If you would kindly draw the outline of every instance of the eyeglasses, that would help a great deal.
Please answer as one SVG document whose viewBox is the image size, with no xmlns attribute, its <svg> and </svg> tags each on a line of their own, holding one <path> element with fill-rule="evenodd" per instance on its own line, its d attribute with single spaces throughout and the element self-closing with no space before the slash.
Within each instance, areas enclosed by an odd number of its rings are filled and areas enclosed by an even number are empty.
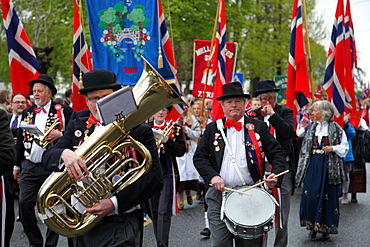
<svg viewBox="0 0 370 247">
<path fill-rule="evenodd" d="M 93 103 L 95 103 L 99 100 L 103 98 L 104 97 L 96 97 L 92 98 L 88 97 L 88 100 Z"/>
<path fill-rule="evenodd" d="M 14 104 L 26 104 L 26 101 L 14 101 L 16 102 L 11 102 Z"/>
<path fill-rule="evenodd" d="M 271 97 L 273 98 L 260 98 L 260 101 L 266 102 L 267 101 L 272 102 L 276 100 L 276 97 Z"/>
</svg>

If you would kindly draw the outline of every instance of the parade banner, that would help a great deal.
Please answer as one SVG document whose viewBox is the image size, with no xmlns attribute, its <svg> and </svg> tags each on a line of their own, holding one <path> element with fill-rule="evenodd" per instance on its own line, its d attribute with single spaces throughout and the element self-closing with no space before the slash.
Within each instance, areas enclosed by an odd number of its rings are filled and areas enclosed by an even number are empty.
<svg viewBox="0 0 370 247">
<path fill-rule="evenodd" d="M 197 98 L 202 98 L 205 84 L 206 84 L 205 98 L 209 99 L 213 99 L 213 83 L 215 79 L 215 74 L 210 68 L 207 79 L 207 64 L 210 57 L 210 53 L 211 41 L 201 40 L 194 40 L 194 48 L 193 71 L 193 86 L 192 95 Z M 226 42 L 226 50 L 225 54 L 226 66 L 226 83 L 231 82 L 232 78 L 233 69 L 235 60 L 236 49 L 237 43 L 233 42 Z"/>
<path fill-rule="evenodd" d="M 173 79 L 174 75 L 167 58 L 166 52 L 163 46 L 162 28 L 158 18 L 160 1 L 133 0 L 127 1 L 108 0 L 104 1 L 87 1 L 87 6 L 93 57 L 94 69 L 102 68 L 110 70 L 117 74 L 117 82 L 126 85 L 135 85 L 140 78 L 143 68 L 143 62 L 141 57 L 145 57 L 154 68 L 166 79 Z"/>
</svg>

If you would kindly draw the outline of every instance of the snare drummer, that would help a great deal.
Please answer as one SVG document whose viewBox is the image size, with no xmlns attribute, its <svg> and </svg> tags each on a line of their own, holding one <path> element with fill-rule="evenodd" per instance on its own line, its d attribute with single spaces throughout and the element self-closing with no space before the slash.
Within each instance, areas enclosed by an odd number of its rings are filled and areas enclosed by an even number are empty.
<svg viewBox="0 0 370 247">
<path fill-rule="evenodd" d="M 281 177 L 275 179 L 274 175 L 286 170 L 285 152 L 277 141 L 270 133 L 265 123 L 261 121 L 250 118 L 244 115 L 245 104 L 249 95 L 243 92 L 242 85 L 238 82 L 234 82 L 223 85 L 223 95 L 217 98 L 221 103 L 225 116 L 223 119 L 210 123 L 207 127 L 194 155 L 194 163 L 200 175 L 204 178 L 206 182 L 212 185 L 206 195 L 206 201 L 208 205 L 208 216 L 210 227 L 212 242 L 212 246 L 217 246 L 224 247 L 228 246 L 232 247 L 235 238 L 236 247 L 243 246 L 264 246 L 266 243 L 266 236 L 251 240 L 242 239 L 229 232 L 224 222 L 220 219 L 221 211 L 222 193 L 226 187 L 231 187 L 247 185 L 252 185 L 264 179 L 269 188 L 280 185 Z M 265 154 L 272 163 L 272 174 L 265 179 L 262 178 L 265 171 L 263 160 Z"/>
</svg>

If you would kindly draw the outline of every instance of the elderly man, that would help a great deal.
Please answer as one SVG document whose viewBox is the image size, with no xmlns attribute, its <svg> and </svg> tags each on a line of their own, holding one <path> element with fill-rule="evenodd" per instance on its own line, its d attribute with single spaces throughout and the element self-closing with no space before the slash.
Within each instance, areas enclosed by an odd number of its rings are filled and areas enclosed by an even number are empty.
<svg viewBox="0 0 370 247">
<path fill-rule="evenodd" d="M 163 181 L 161 168 L 157 153 L 157 149 L 151 128 L 145 124 L 141 124 L 130 131 L 130 136 L 145 146 L 149 151 L 152 157 L 152 164 L 151 169 L 136 181 L 117 193 L 106 199 L 102 199 L 91 207 L 85 209 L 89 213 L 95 215 L 104 216 L 103 220 L 91 230 L 83 235 L 73 238 L 74 246 L 84 247 L 99 246 L 133 246 L 137 247 L 142 245 L 143 229 L 143 208 L 142 203 L 161 190 Z M 88 110 L 76 112 L 69 125 L 65 134 L 58 143 L 44 154 L 43 159 L 43 164 L 53 170 L 58 170 L 65 169 L 72 178 L 81 181 L 89 172 L 83 159 L 72 151 L 77 148 L 101 125 L 96 104 L 98 100 L 108 95 L 121 88 L 121 84 L 116 83 L 116 73 L 102 69 L 97 69 L 84 74 L 83 77 L 83 84 L 84 88 L 79 89 L 79 93 L 84 94 Z M 130 150 L 132 153 L 132 157 L 137 157 L 138 162 L 142 162 L 143 158 L 136 150 Z M 77 209 L 80 211 L 84 209 Z"/>
<path fill-rule="evenodd" d="M 211 234 L 212 246 L 225 247 L 232 247 L 234 238 L 237 247 L 242 246 L 263 246 L 266 242 L 266 238 L 260 237 L 253 239 L 245 239 L 233 235 L 227 228 L 226 224 L 220 218 L 223 193 L 226 187 L 231 187 L 248 185 L 252 185 L 264 179 L 267 186 L 271 188 L 275 186 L 279 186 L 278 179 L 275 175 L 285 170 L 286 166 L 284 151 L 279 144 L 268 131 L 267 127 L 263 122 L 246 117 L 244 113 L 245 109 L 246 99 L 250 96 L 244 93 L 241 85 L 238 81 L 223 85 L 223 95 L 216 98 L 221 102 L 225 116 L 226 117 L 208 124 L 195 153 L 193 158 L 196 168 L 207 184 L 210 183 L 212 186 L 206 194 L 206 201 L 208 205 L 208 216 Z M 262 150 L 272 162 L 273 167 L 272 172 L 267 178 L 263 178 L 265 171 L 262 156 Z"/>
<path fill-rule="evenodd" d="M 293 139 L 295 136 L 293 110 L 287 107 L 277 104 L 279 88 L 276 88 L 275 81 L 270 80 L 259 81 L 257 89 L 254 94 L 255 97 L 259 97 L 262 106 L 254 111 L 255 118 L 265 122 L 269 128 L 271 133 L 284 149 L 288 165 L 291 172 L 285 175 L 281 185 L 279 193 L 274 191 L 275 195 L 280 203 L 279 211 L 275 220 L 276 225 L 274 247 L 283 247 L 288 245 L 288 220 L 289 216 L 291 195 L 293 195 L 295 182 L 294 178 L 296 169 L 294 159 Z M 269 158 L 267 162 L 271 162 Z"/>
<path fill-rule="evenodd" d="M 19 183 L 19 200 L 20 218 L 29 242 L 31 246 L 43 246 L 43 238 L 37 223 L 34 207 L 36 203 L 38 191 L 41 186 L 51 172 L 43 168 L 41 164 L 41 158 L 43 153 L 46 149 L 36 144 L 35 137 L 26 131 L 19 130 L 17 136 L 17 142 L 16 147 L 17 155 L 16 164 L 13 171 L 13 176 Z M 37 126 L 39 130 L 44 132 L 49 127 L 56 121 L 61 122 L 63 126 L 57 126 L 57 128 L 50 131 L 45 140 L 51 143 L 55 143 L 63 134 L 62 131 L 69 121 L 72 111 L 70 107 L 53 102 L 52 98 L 57 92 L 53 79 L 48 75 L 42 74 L 36 79 L 32 80 L 29 84 L 32 89 L 36 104 L 25 109 L 22 114 L 22 122 L 28 124 Z M 58 235 L 49 230 L 46 235 L 45 246 L 56 246 L 58 239 Z"/>
</svg>

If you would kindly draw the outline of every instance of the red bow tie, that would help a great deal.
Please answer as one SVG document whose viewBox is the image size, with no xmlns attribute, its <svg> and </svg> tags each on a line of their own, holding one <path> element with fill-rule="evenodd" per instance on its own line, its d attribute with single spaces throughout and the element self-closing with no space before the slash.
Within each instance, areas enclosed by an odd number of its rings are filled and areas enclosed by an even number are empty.
<svg viewBox="0 0 370 247">
<path fill-rule="evenodd" d="M 41 107 L 37 107 L 35 108 L 34 109 L 34 113 L 36 113 L 36 114 L 41 112 L 41 111 L 45 113 L 46 113 L 48 112 L 44 109 L 46 108 Z"/>
<path fill-rule="evenodd" d="M 234 128 L 238 131 L 240 131 L 242 128 L 242 123 L 240 122 L 235 122 L 235 124 L 232 120 L 228 119 L 227 119 L 225 123 L 225 127 L 228 128 L 234 126 Z"/>
<path fill-rule="evenodd" d="M 164 130 L 166 127 L 166 125 L 161 125 L 163 126 L 152 126 L 153 129 L 160 129 Z"/>
</svg>

